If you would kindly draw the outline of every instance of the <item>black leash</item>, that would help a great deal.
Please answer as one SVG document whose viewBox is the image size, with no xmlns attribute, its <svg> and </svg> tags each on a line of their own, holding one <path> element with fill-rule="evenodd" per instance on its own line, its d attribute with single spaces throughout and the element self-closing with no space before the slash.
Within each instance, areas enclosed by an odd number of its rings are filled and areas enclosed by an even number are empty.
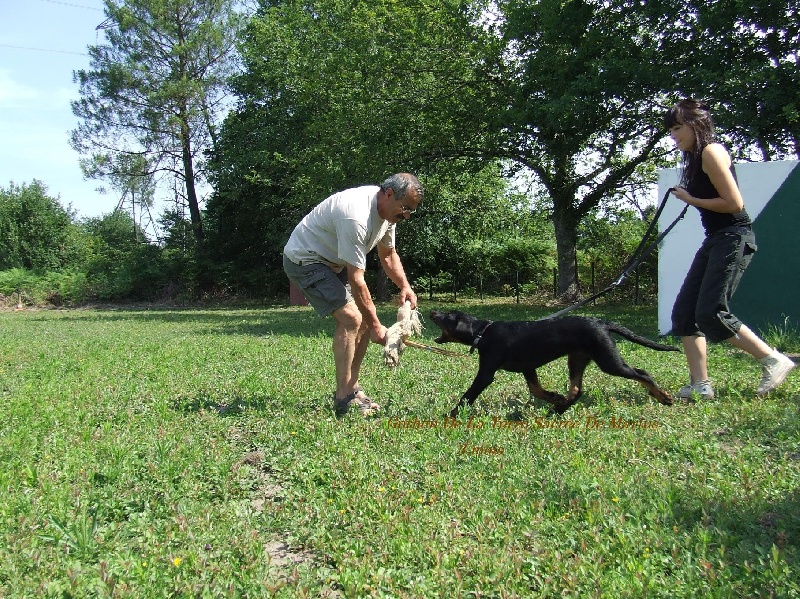
<svg viewBox="0 0 800 599">
<path fill-rule="evenodd" d="M 554 318 L 576 309 L 606 294 L 624 282 L 631 272 L 635 271 L 679 221 L 684 218 L 689 206 L 687 203 L 679 215 L 651 244 L 647 246 L 647 241 L 655 227 L 673 188 L 668 188 L 642 240 L 628 261 L 619 278 L 606 288 L 582 300 L 547 317 Z"/>
</svg>

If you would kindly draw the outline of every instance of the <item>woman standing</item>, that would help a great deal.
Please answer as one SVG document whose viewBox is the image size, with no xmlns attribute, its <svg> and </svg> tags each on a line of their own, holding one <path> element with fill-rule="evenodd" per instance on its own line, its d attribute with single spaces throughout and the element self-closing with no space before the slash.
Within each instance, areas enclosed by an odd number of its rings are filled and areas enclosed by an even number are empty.
<svg viewBox="0 0 800 599">
<path fill-rule="evenodd" d="M 795 364 L 789 358 L 769 346 L 729 311 L 729 302 L 756 249 L 755 238 L 738 186 L 732 161 L 726 149 L 715 141 L 713 120 L 707 105 L 694 99 L 684 99 L 666 113 L 664 124 L 676 146 L 682 152 L 683 164 L 681 183 L 671 190 L 674 196 L 699 210 L 706 236 L 694 259 L 676 299 L 672 313 L 672 333 L 681 337 L 689 368 L 690 383 L 678 391 L 678 398 L 689 399 L 695 392 L 705 399 L 712 399 L 714 395 L 707 368 L 707 341 L 716 342 L 726 341 L 752 355 L 762 365 L 762 379 L 756 390 L 756 395 L 764 395 L 781 385 Z"/>
</svg>

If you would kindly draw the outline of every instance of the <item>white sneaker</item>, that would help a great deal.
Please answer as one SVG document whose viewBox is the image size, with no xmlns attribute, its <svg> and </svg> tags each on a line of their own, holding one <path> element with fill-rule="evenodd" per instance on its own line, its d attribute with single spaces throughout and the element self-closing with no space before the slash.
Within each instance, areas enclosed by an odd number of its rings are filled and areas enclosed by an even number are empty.
<svg viewBox="0 0 800 599">
<path fill-rule="evenodd" d="M 783 383 L 791 370 L 795 367 L 795 363 L 786 356 L 774 349 L 772 354 L 760 360 L 762 367 L 762 379 L 756 391 L 756 395 L 764 395 L 775 389 Z"/>
<path fill-rule="evenodd" d="M 714 392 L 709 380 L 703 380 L 681 387 L 678 391 L 676 395 L 679 399 L 687 400 L 692 398 L 693 394 L 698 394 L 702 400 L 710 400 L 714 398 Z"/>
</svg>

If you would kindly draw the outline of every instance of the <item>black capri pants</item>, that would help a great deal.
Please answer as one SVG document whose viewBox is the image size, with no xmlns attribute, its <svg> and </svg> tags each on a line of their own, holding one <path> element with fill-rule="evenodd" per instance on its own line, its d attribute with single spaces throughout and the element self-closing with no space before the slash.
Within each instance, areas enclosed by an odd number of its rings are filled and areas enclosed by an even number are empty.
<svg viewBox="0 0 800 599">
<path fill-rule="evenodd" d="M 720 342 L 735 336 L 743 323 L 729 311 L 729 302 L 757 248 L 754 234 L 749 226 L 725 228 L 706 237 L 695 256 L 675 301 L 672 312 L 672 334 L 679 336 L 706 336 L 710 342 Z"/>
</svg>

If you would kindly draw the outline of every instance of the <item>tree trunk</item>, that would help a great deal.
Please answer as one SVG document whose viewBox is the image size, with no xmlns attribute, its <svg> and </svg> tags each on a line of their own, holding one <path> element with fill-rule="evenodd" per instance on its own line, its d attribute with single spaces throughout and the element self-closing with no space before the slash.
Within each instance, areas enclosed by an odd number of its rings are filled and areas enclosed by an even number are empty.
<svg viewBox="0 0 800 599">
<path fill-rule="evenodd" d="M 580 300 L 580 293 L 578 284 L 576 252 L 577 230 L 577 217 L 568 210 L 555 210 L 553 220 L 556 240 L 558 273 L 558 296 L 561 300 L 570 302 Z"/>
<path fill-rule="evenodd" d="M 382 268 L 377 271 L 376 286 L 376 296 L 379 301 L 388 301 L 391 297 L 389 289 L 389 280 L 385 271 Z"/>
<path fill-rule="evenodd" d="M 184 111 L 184 117 L 181 122 L 181 134 L 182 156 L 188 207 L 189 208 L 193 231 L 199 248 L 202 248 L 202 244 L 204 235 L 198 198 L 196 190 L 191 147 L 190 133 L 188 121 L 188 117 Z"/>
<path fill-rule="evenodd" d="M 760 135 L 756 140 L 756 144 L 760 151 L 762 155 L 762 160 L 766 162 L 771 161 L 771 152 L 769 143 L 764 140 Z"/>
</svg>

